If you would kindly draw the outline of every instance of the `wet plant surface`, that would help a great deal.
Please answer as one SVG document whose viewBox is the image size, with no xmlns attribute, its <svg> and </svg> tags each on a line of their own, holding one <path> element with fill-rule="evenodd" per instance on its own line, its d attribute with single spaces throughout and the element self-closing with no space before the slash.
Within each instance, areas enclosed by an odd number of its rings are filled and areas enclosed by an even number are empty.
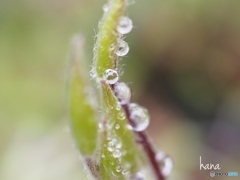
<svg viewBox="0 0 240 180">
<path fill-rule="evenodd" d="M 73 48 L 72 67 L 70 109 L 72 122 L 71 124 L 74 138 L 83 157 L 83 162 L 88 170 L 89 176 L 95 179 L 108 180 L 112 179 L 127 180 L 139 180 L 150 179 L 165 180 L 170 173 L 172 168 L 172 160 L 161 152 L 156 153 L 153 145 L 145 131 L 149 124 L 150 118 L 147 110 L 136 103 L 130 102 L 131 98 L 131 92 L 129 87 L 123 82 L 121 82 L 119 72 L 119 60 L 128 54 L 130 48 L 127 42 L 124 41 L 124 35 L 130 33 L 133 27 L 132 19 L 124 16 L 128 1 L 123 0 L 110 0 L 103 8 L 104 14 L 102 19 L 99 23 L 99 28 L 94 48 L 94 61 L 89 75 L 84 66 L 83 44 L 83 37 L 78 36 L 73 39 Z M 95 94 L 89 95 L 89 88 L 95 89 Z M 90 82 L 90 75 L 95 82 Z M 85 149 L 91 145 L 91 149 Z"/>
</svg>

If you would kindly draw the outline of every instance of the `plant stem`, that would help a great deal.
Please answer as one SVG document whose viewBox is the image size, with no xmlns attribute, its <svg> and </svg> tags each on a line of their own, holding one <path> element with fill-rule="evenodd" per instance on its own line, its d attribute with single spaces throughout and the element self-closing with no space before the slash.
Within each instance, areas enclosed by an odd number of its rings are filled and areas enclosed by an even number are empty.
<svg viewBox="0 0 240 180">
<path fill-rule="evenodd" d="M 165 180 L 165 179 L 161 171 L 161 168 L 156 160 L 156 154 L 148 136 L 146 132 L 144 131 L 139 131 L 141 132 L 134 131 L 136 138 L 137 143 L 141 144 L 143 147 L 145 151 L 146 156 L 147 155 L 150 162 L 156 178 L 156 180 Z M 135 126 L 135 124 L 133 120 L 132 120 L 130 116 L 131 116 L 130 112 L 129 103 L 121 105 L 123 109 L 125 112 L 127 120 L 128 118 L 129 123 L 131 126 Z M 115 85 L 111 85 L 111 88 L 114 93 L 115 91 Z M 118 96 L 115 93 L 116 97 Z"/>
</svg>

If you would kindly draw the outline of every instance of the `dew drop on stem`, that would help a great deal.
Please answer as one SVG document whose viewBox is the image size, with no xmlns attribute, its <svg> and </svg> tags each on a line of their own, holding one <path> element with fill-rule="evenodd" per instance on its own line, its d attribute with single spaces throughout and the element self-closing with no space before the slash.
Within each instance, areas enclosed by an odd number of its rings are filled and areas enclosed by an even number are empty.
<svg viewBox="0 0 240 180">
<path fill-rule="evenodd" d="M 115 84 L 118 80 L 119 79 L 118 72 L 115 70 L 111 69 L 107 69 L 104 73 L 103 75 L 103 79 L 107 82 L 105 83 L 111 84 Z"/>
<path fill-rule="evenodd" d="M 116 158 L 118 158 L 122 156 L 121 150 L 116 148 L 117 149 L 114 149 L 113 153 L 113 157 Z"/>
<path fill-rule="evenodd" d="M 117 31 L 121 34 L 125 34 L 129 33 L 132 29 L 133 27 L 132 20 L 127 17 L 121 17 L 119 20 L 117 28 Z"/>
<path fill-rule="evenodd" d="M 125 116 L 126 115 L 122 112 L 119 112 L 117 118 L 120 120 L 124 120 Z"/>
<path fill-rule="evenodd" d="M 161 168 L 162 173 L 164 176 L 168 176 L 170 174 L 173 167 L 173 163 L 171 158 L 164 153 L 164 152 L 161 151 L 156 154 L 156 159 L 159 164 L 159 165 Z"/>
<path fill-rule="evenodd" d="M 168 176 L 170 174 L 173 167 L 173 163 L 171 158 L 170 157 L 166 157 L 164 160 L 164 167 L 162 169 L 162 173 L 164 176 Z"/>
<path fill-rule="evenodd" d="M 157 161 L 157 162 L 161 162 L 166 156 L 165 152 L 161 151 L 160 151 L 158 152 L 157 152 L 155 157 Z"/>
<path fill-rule="evenodd" d="M 121 82 L 115 84 L 115 90 L 114 88 L 115 93 L 121 104 L 125 104 L 129 103 L 129 102 L 131 98 L 131 93 L 130 89 L 125 83 Z"/>
<path fill-rule="evenodd" d="M 130 173 L 128 169 L 124 169 L 122 172 L 123 175 L 128 175 Z"/>
<path fill-rule="evenodd" d="M 116 51 L 117 56 L 124 56 L 129 52 L 129 48 L 128 43 L 122 40 L 119 40 L 118 47 Z"/>
<path fill-rule="evenodd" d="M 108 142 L 108 147 L 107 148 L 109 152 L 113 152 L 114 148 L 115 145 L 113 141 L 109 141 L 111 142 Z"/>
<path fill-rule="evenodd" d="M 117 104 L 115 109 L 118 111 L 121 109 L 121 105 L 119 103 Z"/>
<path fill-rule="evenodd" d="M 115 129 L 120 129 L 120 125 L 118 124 L 116 124 Z"/>
<path fill-rule="evenodd" d="M 104 127 L 102 122 L 98 123 L 99 130 L 100 129 L 104 129 L 102 128 Z"/>
<path fill-rule="evenodd" d="M 122 170 L 121 166 L 117 166 L 116 169 L 117 172 L 120 172 Z"/>
<path fill-rule="evenodd" d="M 135 103 L 131 103 L 129 106 L 130 112 L 130 117 L 132 121 L 132 124 L 131 125 L 134 131 L 143 131 L 148 127 L 149 123 L 149 115 L 147 109 L 144 108 Z"/>
</svg>

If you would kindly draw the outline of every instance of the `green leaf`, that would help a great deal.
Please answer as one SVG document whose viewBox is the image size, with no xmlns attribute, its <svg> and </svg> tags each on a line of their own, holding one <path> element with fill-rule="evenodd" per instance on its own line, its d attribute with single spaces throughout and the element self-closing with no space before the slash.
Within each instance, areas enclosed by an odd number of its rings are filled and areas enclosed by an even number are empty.
<svg viewBox="0 0 240 180">
<path fill-rule="evenodd" d="M 89 79 L 88 71 L 85 65 L 85 59 L 83 53 L 83 38 L 77 35 L 73 40 L 73 46 L 71 62 L 70 83 L 70 97 L 69 101 L 70 108 L 71 126 L 73 135 L 78 148 L 83 156 L 88 156 L 93 155 L 96 149 L 97 145 L 97 124 L 94 103 L 97 104 L 94 98 L 94 94 L 90 94 L 93 92 L 93 88 L 90 86 Z"/>
<path fill-rule="evenodd" d="M 95 66 L 96 68 L 95 73 L 98 75 L 96 76 L 101 78 L 103 74 L 106 69 L 115 69 L 117 66 L 117 57 L 113 50 L 111 50 L 111 47 L 117 47 L 117 44 L 119 36 L 118 32 L 116 30 L 117 25 L 120 17 L 123 16 L 124 12 L 125 12 L 126 0 L 110 0 L 109 3 L 109 8 L 107 12 L 105 12 L 103 17 L 99 24 L 99 32 L 97 36 L 97 41 L 95 45 Z"/>
<path fill-rule="evenodd" d="M 101 177 L 104 180 L 117 178 L 118 179 L 127 179 L 131 174 L 135 174 L 139 169 L 140 166 L 143 162 L 143 160 L 138 147 L 136 144 L 133 132 L 129 129 L 127 120 L 124 112 L 121 107 L 121 106 L 112 91 L 108 84 L 104 81 L 101 82 L 102 94 L 102 100 L 104 105 L 105 119 L 102 124 L 101 139 L 100 169 Z"/>
</svg>

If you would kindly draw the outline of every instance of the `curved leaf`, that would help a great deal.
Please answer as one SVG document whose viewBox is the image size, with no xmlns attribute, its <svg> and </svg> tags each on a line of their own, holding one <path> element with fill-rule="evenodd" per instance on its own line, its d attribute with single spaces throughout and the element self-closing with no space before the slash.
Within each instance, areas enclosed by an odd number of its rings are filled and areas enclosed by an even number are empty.
<svg viewBox="0 0 240 180">
<path fill-rule="evenodd" d="M 75 139 L 77 145 L 80 151 L 83 156 L 92 155 L 96 149 L 97 145 L 97 124 L 94 106 L 94 102 L 97 104 L 94 98 L 94 94 L 92 94 L 93 91 L 88 80 L 90 79 L 87 69 L 85 65 L 83 51 L 83 38 L 79 36 L 76 36 L 73 41 L 73 47 L 71 65 L 70 89 L 70 108 L 71 126 L 73 135 Z"/>
</svg>

